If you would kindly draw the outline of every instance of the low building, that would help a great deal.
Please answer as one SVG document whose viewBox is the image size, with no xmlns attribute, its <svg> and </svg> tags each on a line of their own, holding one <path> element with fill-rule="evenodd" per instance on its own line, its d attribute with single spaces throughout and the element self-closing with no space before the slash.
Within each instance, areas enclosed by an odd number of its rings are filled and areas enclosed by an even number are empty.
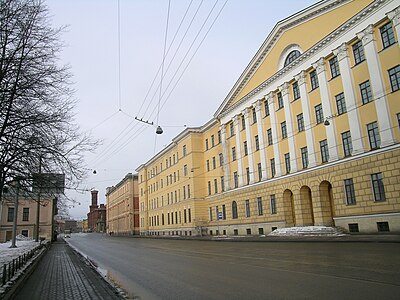
<svg viewBox="0 0 400 300">
<path fill-rule="evenodd" d="M 106 193 L 107 219 L 107 232 L 110 233 L 120 235 L 135 235 L 139 234 L 139 204 L 138 181 L 138 176 L 135 174 L 128 173 L 116 186 L 108 187 Z"/>
<path fill-rule="evenodd" d="M 84 219 L 83 221 L 82 219 L 82 232 L 87 232 L 89 227 L 88 226 L 88 219 Z"/>
<path fill-rule="evenodd" d="M 100 207 L 97 203 L 98 199 L 98 192 L 97 190 L 93 190 L 92 192 L 91 190 L 91 199 L 92 203 L 90 207 L 90 212 L 87 214 L 88 218 L 88 231 L 97 232 L 105 232 L 106 230 L 106 208 L 104 204 L 100 204 Z"/>
</svg>

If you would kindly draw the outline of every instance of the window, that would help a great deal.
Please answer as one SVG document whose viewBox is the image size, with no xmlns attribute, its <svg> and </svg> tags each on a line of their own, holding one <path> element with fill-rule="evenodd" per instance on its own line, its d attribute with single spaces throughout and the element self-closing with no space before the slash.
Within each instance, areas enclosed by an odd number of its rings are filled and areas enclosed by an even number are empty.
<svg viewBox="0 0 400 300">
<path fill-rule="evenodd" d="M 262 197 L 257 197 L 257 206 L 258 214 L 259 216 L 263 215 L 263 206 Z"/>
<path fill-rule="evenodd" d="M 385 193 L 384 189 L 383 178 L 382 173 L 374 173 L 376 174 L 371 174 L 371 178 L 373 191 L 374 197 L 374 201 L 385 201 Z"/>
<path fill-rule="evenodd" d="M 183 157 L 186 156 L 186 145 L 183 145 L 183 149 L 182 154 L 183 152 Z"/>
<path fill-rule="evenodd" d="M 299 50 L 294 50 L 290 52 L 286 58 L 284 63 L 284 67 L 290 64 L 291 63 L 301 55 L 301 54 Z"/>
<path fill-rule="evenodd" d="M 276 203 L 276 199 L 275 194 L 271 195 L 270 196 L 270 204 L 271 214 L 276 214 L 277 212 Z"/>
<path fill-rule="evenodd" d="M 246 231 L 247 235 L 251 235 L 251 228 L 247 228 Z"/>
<path fill-rule="evenodd" d="M 302 165 L 303 169 L 307 168 L 309 163 L 308 158 L 308 151 L 307 147 L 303 147 L 302 149 L 301 147 L 301 153 Z"/>
<path fill-rule="evenodd" d="M 352 145 L 351 135 L 350 131 L 347 131 L 341 134 L 342 138 L 342 140 L 344 155 L 346 157 L 351 156 L 353 150 Z"/>
<path fill-rule="evenodd" d="M 246 172 L 247 186 L 250 182 L 250 172 L 249 168 L 246 168 Z"/>
<path fill-rule="evenodd" d="M 269 104 L 268 101 L 265 101 L 264 104 L 265 116 L 269 116 L 270 114 L 269 108 Z"/>
<path fill-rule="evenodd" d="M 356 204 L 356 202 L 354 186 L 352 178 L 348 179 L 346 179 L 344 180 L 346 199 L 346 204 L 348 205 L 352 205 Z"/>
<path fill-rule="evenodd" d="M 208 139 L 205 140 L 205 146 L 207 151 L 209 148 Z"/>
<path fill-rule="evenodd" d="M 400 65 L 397 65 L 397 66 L 388 70 L 390 82 L 391 84 L 392 92 L 396 91 L 400 89 Z"/>
<path fill-rule="evenodd" d="M 383 48 L 386 48 L 396 43 L 393 30 L 392 23 L 390 22 L 380 27 L 380 32 L 382 40 Z"/>
<path fill-rule="evenodd" d="M 211 183 L 212 182 L 208 181 L 208 195 L 211 195 Z"/>
<path fill-rule="evenodd" d="M 244 143 L 244 156 L 247 156 L 248 154 L 247 141 L 244 141 L 243 145 Z"/>
<path fill-rule="evenodd" d="M 254 109 L 253 107 L 252 112 L 253 123 L 257 123 L 257 119 L 255 107 Z"/>
<path fill-rule="evenodd" d="M 286 173 L 290 173 L 291 166 L 290 165 L 290 155 L 289 153 L 285 153 L 284 156 L 285 163 Z"/>
<path fill-rule="evenodd" d="M 26 236 L 24 237 L 28 237 L 28 230 L 21 230 L 21 235 Z"/>
<path fill-rule="evenodd" d="M 337 109 L 338 115 L 340 115 L 346 112 L 347 111 L 346 106 L 344 95 L 344 93 L 341 93 L 335 96 L 335 97 Z"/>
<path fill-rule="evenodd" d="M 238 173 L 236 172 L 234 172 L 234 187 L 237 188 L 238 188 Z"/>
<path fill-rule="evenodd" d="M 304 131 L 304 122 L 303 113 L 302 113 L 298 115 L 297 114 L 297 119 L 298 131 L 300 132 Z"/>
<path fill-rule="evenodd" d="M 264 228 L 258 228 L 259 235 L 264 235 Z"/>
<path fill-rule="evenodd" d="M 9 207 L 8 209 L 7 222 L 13 222 L 14 220 L 14 209 L 13 207 Z"/>
<path fill-rule="evenodd" d="M 270 127 L 267 131 L 267 135 L 268 145 L 272 145 L 273 144 L 272 131 Z"/>
<path fill-rule="evenodd" d="M 241 116 L 242 130 L 245 130 L 246 126 L 245 119 L 244 115 Z"/>
<path fill-rule="evenodd" d="M 237 219 L 238 217 L 237 205 L 236 201 L 233 201 L 232 204 L 232 219 Z"/>
<path fill-rule="evenodd" d="M 211 137 L 211 147 L 214 147 L 215 145 L 215 139 L 213 134 Z"/>
<path fill-rule="evenodd" d="M 219 155 L 219 162 L 221 167 L 222 167 L 224 163 L 223 155 L 221 152 Z"/>
<path fill-rule="evenodd" d="M 224 192 L 225 191 L 224 182 L 224 176 L 221 176 L 220 179 L 221 191 Z"/>
<path fill-rule="evenodd" d="M 323 163 L 328 162 L 329 158 L 329 156 L 327 140 L 326 139 L 319 142 L 320 144 L 321 159 Z"/>
<path fill-rule="evenodd" d="M 212 221 L 213 219 L 212 207 L 209 207 L 209 220 Z"/>
<path fill-rule="evenodd" d="M 336 56 L 329 60 L 330 69 L 331 73 L 331 77 L 334 78 L 340 75 L 340 73 L 339 64 Z"/>
<path fill-rule="evenodd" d="M 349 232 L 359 232 L 359 228 L 358 223 L 350 223 L 348 224 Z"/>
<path fill-rule="evenodd" d="M 261 163 L 259 163 L 257 164 L 258 174 L 258 178 L 260 182 L 262 179 L 262 168 Z"/>
<path fill-rule="evenodd" d="M 188 222 L 191 223 L 191 210 L 189 207 L 188 212 Z"/>
<path fill-rule="evenodd" d="M 377 122 L 374 122 L 367 124 L 367 129 L 370 147 L 372 151 L 373 150 L 376 149 L 380 147 L 380 137 L 379 133 L 378 126 Z"/>
<path fill-rule="evenodd" d="M 362 103 L 365 104 L 366 104 L 372 101 L 372 93 L 369 80 L 367 80 L 359 85 L 361 94 Z"/>
<path fill-rule="evenodd" d="M 216 169 L 216 158 L 214 157 L 213 156 L 212 161 L 213 169 Z"/>
<path fill-rule="evenodd" d="M 234 235 L 238 235 L 238 229 L 234 229 Z"/>
<path fill-rule="evenodd" d="M 282 139 L 288 138 L 287 137 L 287 132 L 286 121 L 285 121 L 281 123 L 281 125 Z"/>
<path fill-rule="evenodd" d="M 300 98 L 300 92 L 298 84 L 298 82 L 294 82 L 292 86 L 293 92 L 293 96 L 294 100 L 296 100 Z"/>
<path fill-rule="evenodd" d="M 250 217 L 250 204 L 249 200 L 245 200 L 245 215 L 246 217 Z"/>
<path fill-rule="evenodd" d="M 236 151 L 235 147 L 232 147 L 232 161 L 235 161 L 236 159 Z"/>
<path fill-rule="evenodd" d="M 400 128 L 400 113 L 398 113 L 396 114 L 399 128 Z"/>
<path fill-rule="evenodd" d="M 190 185 L 187 185 L 187 195 L 189 199 L 190 197 Z"/>
<path fill-rule="evenodd" d="M 278 92 L 277 95 L 278 105 L 278 109 L 280 109 L 284 107 L 283 98 L 281 92 Z"/>
<path fill-rule="evenodd" d="M 217 179 L 214 179 L 214 191 L 216 195 L 218 192 L 218 188 Z"/>
<path fill-rule="evenodd" d="M 276 173 L 275 163 L 275 159 L 273 158 L 271 159 L 270 159 L 271 175 L 273 177 L 275 177 Z"/>
<path fill-rule="evenodd" d="M 322 104 L 319 104 L 315 106 L 315 110 L 316 120 L 317 124 L 319 124 L 323 122 L 324 122 L 323 110 L 322 109 Z"/>
<path fill-rule="evenodd" d="M 255 147 L 256 151 L 259 151 L 260 148 L 259 143 L 259 138 L 257 134 L 255 137 Z"/>
<path fill-rule="evenodd" d="M 234 125 L 232 121 L 230 124 L 230 136 L 234 136 Z"/>
<path fill-rule="evenodd" d="M 222 216 L 223 220 L 226 220 L 226 208 L 225 204 L 223 205 L 222 206 Z"/>
<path fill-rule="evenodd" d="M 390 232 L 389 226 L 388 222 L 377 222 L 377 226 L 378 232 Z"/>
<path fill-rule="evenodd" d="M 217 134 L 218 143 L 221 143 L 221 131 L 218 131 Z"/>
<path fill-rule="evenodd" d="M 315 70 L 310 73 L 311 90 L 313 90 L 319 87 L 319 84 L 317 74 Z"/>
<path fill-rule="evenodd" d="M 364 61 L 365 59 L 364 51 L 361 40 L 359 41 L 352 46 L 352 47 L 354 58 L 355 63 L 356 65 Z"/>
<path fill-rule="evenodd" d="M 188 170 L 187 165 L 184 165 L 183 170 L 184 177 L 185 176 L 189 175 L 188 174 Z"/>
<path fill-rule="evenodd" d="M 22 221 L 29 221 L 29 208 L 23 208 L 23 216 Z"/>
</svg>

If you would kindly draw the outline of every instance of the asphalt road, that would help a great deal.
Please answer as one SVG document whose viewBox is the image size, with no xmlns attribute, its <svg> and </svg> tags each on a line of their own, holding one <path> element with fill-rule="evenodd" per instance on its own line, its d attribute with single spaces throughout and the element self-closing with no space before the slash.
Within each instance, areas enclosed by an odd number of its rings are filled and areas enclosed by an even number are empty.
<svg viewBox="0 0 400 300">
<path fill-rule="evenodd" d="M 400 243 L 358 243 L 280 242 L 227 242 L 111 237 L 99 234 L 89 234 L 85 236 L 73 236 L 67 241 L 73 246 L 96 262 L 108 275 L 132 296 L 142 299 L 400 299 Z"/>
</svg>

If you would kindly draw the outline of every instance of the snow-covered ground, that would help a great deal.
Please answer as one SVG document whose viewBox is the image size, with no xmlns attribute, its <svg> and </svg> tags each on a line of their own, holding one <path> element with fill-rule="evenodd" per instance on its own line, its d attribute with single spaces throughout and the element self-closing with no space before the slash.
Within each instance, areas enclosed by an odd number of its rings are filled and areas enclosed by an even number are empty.
<svg viewBox="0 0 400 300">
<path fill-rule="evenodd" d="M 18 256 L 23 254 L 36 247 L 41 243 L 37 242 L 36 242 L 30 238 L 27 238 L 23 236 L 17 236 L 17 239 L 16 244 L 17 248 L 10 248 L 11 244 L 11 241 L 4 243 L 0 243 L 0 267 L 18 257 Z"/>
<path fill-rule="evenodd" d="M 296 227 L 280 228 L 275 230 L 268 234 L 268 236 L 343 236 L 347 235 L 345 234 L 336 228 L 332 227 L 320 226 L 305 226 L 301 227 Z"/>
</svg>

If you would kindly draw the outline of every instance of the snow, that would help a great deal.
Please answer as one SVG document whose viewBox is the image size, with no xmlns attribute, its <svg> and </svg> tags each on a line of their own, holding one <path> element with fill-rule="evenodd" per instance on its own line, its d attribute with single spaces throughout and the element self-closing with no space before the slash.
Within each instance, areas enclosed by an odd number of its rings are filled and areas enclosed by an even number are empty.
<svg viewBox="0 0 400 300">
<path fill-rule="evenodd" d="M 305 226 L 301 227 L 297 227 L 281 228 L 275 230 L 271 232 L 268 236 L 343 236 L 347 235 L 345 234 L 336 228 L 332 227 L 320 226 Z"/>
<path fill-rule="evenodd" d="M 30 238 L 28 238 L 19 235 L 17 238 L 16 244 L 17 248 L 10 248 L 11 244 L 11 241 L 4 243 L 0 243 L 0 267 L 18 257 L 19 256 L 40 245 L 40 242 L 36 242 Z"/>
</svg>

